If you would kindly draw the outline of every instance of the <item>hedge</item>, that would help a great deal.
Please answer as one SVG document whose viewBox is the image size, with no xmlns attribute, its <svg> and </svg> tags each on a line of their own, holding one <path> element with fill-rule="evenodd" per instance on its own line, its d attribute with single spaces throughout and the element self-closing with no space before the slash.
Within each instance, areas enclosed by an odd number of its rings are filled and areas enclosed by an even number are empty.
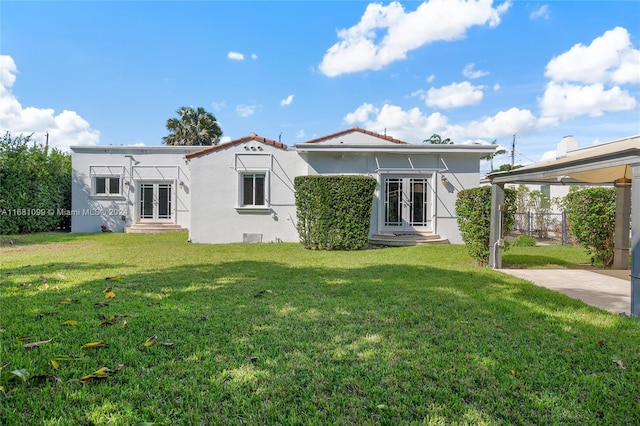
<svg viewBox="0 0 640 426">
<path fill-rule="evenodd" d="M 31 141 L 31 136 L 22 136 L 12 137 L 8 131 L 0 139 L 0 234 L 17 234 L 38 232 L 69 228 L 69 217 L 59 213 L 71 209 L 71 160 L 69 155 Z"/>
<path fill-rule="evenodd" d="M 486 265 L 489 259 L 490 248 L 491 197 L 492 189 L 491 185 L 461 190 L 456 201 L 456 210 L 458 226 L 463 240 L 467 248 L 469 255 L 481 264 Z M 505 188 L 504 214 L 502 237 L 506 236 L 512 228 L 515 220 L 516 190 Z"/>
<path fill-rule="evenodd" d="M 295 194 L 297 214 L 297 228 L 301 243 L 308 249 L 331 250 L 357 250 L 367 245 L 373 202 L 373 196 L 377 181 L 373 177 L 339 175 L 341 176 L 299 176 L 294 179 Z"/>
</svg>

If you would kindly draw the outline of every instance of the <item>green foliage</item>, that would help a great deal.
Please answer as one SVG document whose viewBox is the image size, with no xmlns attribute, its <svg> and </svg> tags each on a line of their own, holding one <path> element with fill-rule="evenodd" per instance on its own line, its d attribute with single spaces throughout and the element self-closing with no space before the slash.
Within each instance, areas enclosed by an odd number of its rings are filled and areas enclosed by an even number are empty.
<svg viewBox="0 0 640 426">
<path fill-rule="evenodd" d="M 461 190 L 456 201 L 456 211 L 458 224 L 462 237 L 470 256 L 482 264 L 487 264 L 489 257 L 491 209 L 491 186 L 484 186 Z M 515 190 L 505 188 L 505 208 L 503 212 L 504 217 L 502 229 L 503 237 L 507 235 L 512 228 L 515 218 L 515 203 L 516 195 Z"/>
<path fill-rule="evenodd" d="M 294 183 L 296 199 L 297 217 L 297 229 L 302 243 L 306 249 L 335 250 L 357 250 L 367 245 L 372 209 L 373 194 L 376 184 L 376 179 L 365 176 L 297 176 Z"/>
<path fill-rule="evenodd" d="M 515 238 L 515 240 L 510 243 L 511 246 L 518 247 L 531 247 L 535 246 L 537 242 L 536 238 L 526 235 L 520 235 Z"/>
<path fill-rule="evenodd" d="M 70 225 L 70 217 L 58 214 L 60 210 L 71 210 L 71 156 L 55 149 L 51 150 L 44 146 L 31 141 L 31 137 L 22 135 L 12 138 L 9 132 L 0 138 L 0 214 L 2 214 L 0 224 L 0 234 L 30 233 L 54 230 L 58 228 L 68 229 Z"/>
<path fill-rule="evenodd" d="M 428 139 L 423 140 L 423 143 L 436 144 L 453 144 L 453 142 L 448 138 L 442 139 L 442 138 L 439 134 L 435 133 Z"/>
<path fill-rule="evenodd" d="M 565 198 L 564 205 L 567 212 L 567 219 L 571 233 L 582 247 L 586 248 L 588 252 L 604 266 L 608 266 L 613 263 L 615 219 L 615 188 L 588 188 L 579 190 L 573 187 Z"/>
<path fill-rule="evenodd" d="M 215 145 L 219 143 L 222 131 L 214 115 L 208 112 L 201 107 L 194 109 L 190 107 L 182 107 L 177 110 L 178 118 L 172 118 L 168 120 L 166 126 L 170 134 L 162 139 L 162 143 L 166 145 L 181 146 L 198 146 Z"/>
</svg>

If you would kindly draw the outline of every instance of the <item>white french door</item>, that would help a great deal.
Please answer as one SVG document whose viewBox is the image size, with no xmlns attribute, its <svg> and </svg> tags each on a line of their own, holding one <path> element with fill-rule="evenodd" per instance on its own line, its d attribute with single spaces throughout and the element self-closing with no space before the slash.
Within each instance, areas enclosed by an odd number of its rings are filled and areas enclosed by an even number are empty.
<svg viewBox="0 0 640 426">
<path fill-rule="evenodd" d="M 141 182 L 139 185 L 139 220 L 142 222 L 171 222 L 173 219 L 172 215 L 173 205 L 173 201 L 172 184 L 167 182 Z"/>
<path fill-rule="evenodd" d="M 423 177 L 384 177 L 383 187 L 384 193 L 383 229 L 389 231 L 409 232 L 414 231 L 430 231 L 432 224 L 432 193 L 431 176 Z"/>
</svg>

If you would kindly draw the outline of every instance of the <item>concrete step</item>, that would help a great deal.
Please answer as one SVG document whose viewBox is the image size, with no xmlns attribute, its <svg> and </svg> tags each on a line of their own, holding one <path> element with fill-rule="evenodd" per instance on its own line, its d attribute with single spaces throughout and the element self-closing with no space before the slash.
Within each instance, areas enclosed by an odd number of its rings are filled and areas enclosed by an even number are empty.
<svg viewBox="0 0 640 426">
<path fill-rule="evenodd" d="M 156 222 L 140 222 L 135 224 L 134 224 L 129 227 L 125 227 L 125 233 L 152 234 L 175 232 L 185 232 L 188 230 L 178 225 L 170 223 Z"/>
<path fill-rule="evenodd" d="M 398 232 L 396 233 L 383 233 L 374 235 L 369 239 L 369 243 L 373 245 L 388 246 L 408 246 L 428 244 L 447 244 L 449 243 L 448 239 L 444 238 L 437 234 L 428 232 L 423 233 L 407 232 Z"/>
</svg>

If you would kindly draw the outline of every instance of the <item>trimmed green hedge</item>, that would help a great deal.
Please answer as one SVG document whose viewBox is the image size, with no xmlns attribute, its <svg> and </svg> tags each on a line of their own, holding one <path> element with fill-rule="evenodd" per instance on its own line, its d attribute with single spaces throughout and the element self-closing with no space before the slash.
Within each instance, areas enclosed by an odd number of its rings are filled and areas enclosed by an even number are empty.
<svg viewBox="0 0 640 426">
<path fill-rule="evenodd" d="M 59 214 L 61 210 L 71 210 L 71 156 L 55 149 L 51 149 L 33 142 L 29 136 L 19 136 L 12 138 L 8 131 L 0 139 L 0 234 L 21 234 L 70 228 L 70 217 Z"/>
<path fill-rule="evenodd" d="M 596 187 L 577 190 L 574 186 L 565 198 L 564 205 L 566 210 L 570 233 L 575 236 L 580 245 L 584 248 L 605 267 L 613 264 L 616 199 L 616 190 L 612 188 L 606 188 Z"/>
<path fill-rule="evenodd" d="M 297 176 L 294 181 L 297 215 L 297 228 L 301 242 L 306 249 L 333 250 L 357 250 L 367 245 L 373 202 L 373 196 L 377 181 L 373 177 L 361 176 L 341 175 L 339 176 Z"/>
<path fill-rule="evenodd" d="M 491 196 L 492 186 L 483 186 L 459 191 L 456 206 L 457 221 L 462 238 L 466 245 L 469 255 L 481 264 L 486 265 L 489 259 L 490 248 Z M 512 229 L 515 219 L 515 211 L 516 191 L 505 187 L 504 217 L 502 233 L 505 237 Z"/>
</svg>

